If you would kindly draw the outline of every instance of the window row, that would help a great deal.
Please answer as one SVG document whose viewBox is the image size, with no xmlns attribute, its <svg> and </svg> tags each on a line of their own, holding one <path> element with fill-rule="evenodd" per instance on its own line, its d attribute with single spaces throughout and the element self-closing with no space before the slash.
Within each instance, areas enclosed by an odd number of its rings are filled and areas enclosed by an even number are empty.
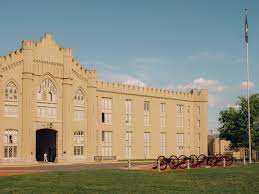
<svg viewBox="0 0 259 194">
<path fill-rule="evenodd" d="M 107 124 L 111 125 L 112 123 L 112 98 L 108 98 L 104 97 L 102 99 L 101 107 L 102 111 L 101 116 L 101 121 L 103 124 Z M 130 99 L 126 99 L 125 102 L 125 116 L 124 114 L 125 121 L 125 125 L 131 125 L 132 123 L 132 100 Z M 184 127 L 184 105 L 177 104 L 176 107 L 176 127 Z M 144 113 L 143 118 L 144 126 L 150 126 L 150 119 L 151 115 L 150 110 L 150 102 L 148 101 L 144 101 Z M 166 127 L 166 103 L 160 103 L 160 126 L 162 127 Z M 191 123 L 189 118 L 188 121 L 187 127 L 190 128 Z M 198 120 L 197 122 L 197 126 L 199 129 L 200 125 L 200 120 Z M 198 105 L 197 110 L 200 115 L 200 108 Z M 190 106 L 188 106 L 188 111 L 190 108 Z"/>
<path fill-rule="evenodd" d="M 18 143 L 17 139 L 18 135 L 18 131 L 14 129 L 9 129 L 4 131 L 4 158 L 10 158 L 8 159 L 16 158 L 17 156 L 17 149 Z M 74 132 L 74 156 L 82 156 L 84 155 L 84 151 L 85 143 L 84 131 L 78 131 Z"/>
<path fill-rule="evenodd" d="M 102 131 L 102 150 L 101 152 L 102 156 L 106 156 L 108 157 L 113 156 L 113 152 L 112 137 L 112 131 Z M 126 131 L 125 136 L 125 157 L 127 158 L 131 158 L 132 156 L 132 144 L 133 146 L 132 139 L 132 132 L 130 131 Z M 150 148 L 151 143 L 150 138 L 150 133 L 144 133 L 144 157 L 149 157 L 150 155 Z"/>
<path fill-rule="evenodd" d="M 102 156 L 106 156 L 110 157 L 113 156 L 112 132 L 113 131 L 102 131 L 102 153 L 101 151 Z M 132 158 L 133 138 L 132 131 L 126 131 L 125 133 L 125 137 L 124 148 L 125 158 L 129 158 L 128 159 Z M 176 155 L 179 156 L 183 154 L 184 154 L 184 148 L 186 149 L 188 148 L 187 152 L 190 152 L 190 148 L 185 146 L 184 139 L 184 133 L 177 133 L 176 136 Z M 143 142 L 144 154 L 144 158 L 149 158 L 151 155 L 151 133 L 149 132 L 144 132 Z M 167 136 L 166 132 L 161 132 L 160 135 L 160 154 L 162 155 L 166 155 L 167 153 Z M 201 141 L 200 140 L 200 134 L 197 134 L 198 137 L 197 142 Z M 200 154 L 200 151 L 197 153 Z M 200 149 L 198 146 L 197 149 L 199 148 Z"/>
<path fill-rule="evenodd" d="M 4 131 L 4 158 L 17 158 L 17 148 L 18 144 L 17 141 L 18 131 L 13 129 L 9 129 Z M 85 135 L 84 131 L 75 131 L 73 135 L 74 135 L 74 157 L 80 157 L 84 156 L 85 146 Z M 102 156 L 112 156 L 113 152 L 112 153 L 113 148 L 112 141 L 112 131 L 102 131 L 102 140 L 101 138 L 102 146 Z M 126 131 L 125 136 L 125 158 L 132 158 L 132 148 L 133 144 L 132 131 Z M 143 140 L 144 146 L 144 157 L 149 159 L 151 150 L 151 132 L 144 132 L 144 136 Z M 176 153 L 178 156 L 184 154 L 184 133 L 176 133 Z M 167 146 L 167 141 L 166 132 L 160 132 L 160 154 L 166 155 L 167 151 L 166 152 Z M 197 134 L 197 142 L 201 141 L 200 140 L 200 133 Z M 199 149 L 201 148 L 196 148 Z"/>
<path fill-rule="evenodd" d="M 53 82 L 49 79 L 44 79 L 41 83 L 37 91 L 36 100 L 37 98 L 37 103 L 36 107 L 37 113 L 37 117 L 44 118 L 50 118 L 54 120 L 56 120 L 57 116 L 57 90 Z M 4 115 L 7 117 L 17 117 L 18 115 L 18 90 L 16 84 L 12 81 L 10 81 L 6 86 L 4 92 L 5 93 L 4 100 Z M 85 118 L 85 96 L 82 90 L 78 89 L 75 94 L 74 99 L 74 112 L 73 116 L 75 121 L 84 120 Z"/>
</svg>

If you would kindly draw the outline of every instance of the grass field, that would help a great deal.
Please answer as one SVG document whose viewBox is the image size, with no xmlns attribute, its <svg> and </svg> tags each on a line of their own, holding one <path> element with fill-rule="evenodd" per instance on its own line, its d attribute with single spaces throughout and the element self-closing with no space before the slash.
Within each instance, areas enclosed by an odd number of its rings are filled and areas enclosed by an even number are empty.
<svg viewBox="0 0 259 194">
<path fill-rule="evenodd" d="M 115 169 L 106 169 L 88 170 L 68 172 L 63 171 L 53 172 L 48 172 L 36 174 L 5 176 L 0 177 L 0 193 L 85 193 L 164 193 L 175 193 L 179 192 L 192 193 L 199 193 L 203 192 L 208 193 L 248 193 L 250 194 L 259 192 L 259 164 L 254 164 L 252 165 L 224 168 L 196 169 L 181 171 L 169 171 L 163 172 L 151 171 L 131 171 Z"/>
</svg>

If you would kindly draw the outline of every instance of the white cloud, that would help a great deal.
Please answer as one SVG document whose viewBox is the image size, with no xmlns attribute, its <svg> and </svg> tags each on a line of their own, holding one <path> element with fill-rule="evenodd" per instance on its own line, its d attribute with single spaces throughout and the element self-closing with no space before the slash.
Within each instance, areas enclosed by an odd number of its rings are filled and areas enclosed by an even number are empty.
<svg viewBox="0 0 259 194">
<path fill-rule="evenodd" d="M 233 108 L 237 110 L 241 107 L 237 104 L 227 104 L 226 107 L 229 108 Z"/>
<path fill-rule="evenodd" d="M 104 80 L 110 82 L 119 82 L 125 84 L 132 85 L 136 85 L 141 86 L 143 87 L 147 85 L 144 82 L 137 78 L 133 76 L 125 74 L 110 72 L 105 71 L 98 74 L 101 76 L 99 76 L 101 80 Z"/>
<path fill-rule="evenodd" d="M 133 78 L 131 78 L 126 81 L 122 83 L 124 84 L 133 85 L 142 86 L 140 87 L 144 87 L 147 85 L 145 83 L 140 80 L 137 79 L 132 77 Z"/>
<path fill-rule="evenodd" d="M 222 85 L 216 80 L 207 80 L 203 78 L 198 78 L 192 81 L 192 82 L 185 85 L 179 85 L 175 88 L 181 90 L 183 90 L 188 91 L 186 90 L 197 89 L 208 89 L 210 93 L 211 92 L 221 92 L 225 90 L 226 88 L 226 86 Z"/>
<path fill-rule="evenodd" d="M 248 85 L 249 89 L 250 89 L 254 88 L 255 84 L 253 82 L 249 81 L 248 84 L 247 84 L 247 81 L 243 81 L 240 85 L 240 88 L 244 90 L 248 89 L 247 88 L 247 85 Z"/>
<path fill-rule="evenodd" d="M 192 89 L 208 89 L 209 96 L 208 97 L 208 103 L 209 107 L 214 108 L 222 108 L 225 103 L 224 102 L 219 96 L 214 94 L 219 93 L 220 93 L 224 91 L 227 87 L 219 83 L 219 81 L 215 80 L 209 80 L 202 78 L 199 78 L 195 79 L 191 82 L 187 84 L 183 85 L 172 86 L 168 86 L 167 89 L 172 89 L 185 91 L 189 91 Z"/>
</svg>

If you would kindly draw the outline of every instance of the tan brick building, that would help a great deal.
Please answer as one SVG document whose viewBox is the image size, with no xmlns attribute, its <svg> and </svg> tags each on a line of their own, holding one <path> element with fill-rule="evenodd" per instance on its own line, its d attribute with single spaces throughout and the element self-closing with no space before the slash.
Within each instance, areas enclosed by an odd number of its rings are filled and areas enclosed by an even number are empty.
<svg viewBox="0 0 259 194">
<path fill-rule="evenodd" d="M 193 90 L 187 93 L 159 89 L 105 82 L 96 80 L 96 70 L 88 70 L 74 59 L 71 48 L 61 48 L 52 38 L 51 34 L 46 34 L 38 41 L 23 40 L 20 48 L 0 58 L 0 162 L 5 163 L 42 161 L 44 152 L 48 154 L 48 161 L 66 161 L 83 160 L 92 161 L 96 159 L 114 159 L 118 160 L 130 158 L 134 159 L 155 158 L 160 155 L 198 154 L 203 153 L 207 154 L 208 116 L 207 106 L 208 97 L 207 90 Z"/>
</svg>

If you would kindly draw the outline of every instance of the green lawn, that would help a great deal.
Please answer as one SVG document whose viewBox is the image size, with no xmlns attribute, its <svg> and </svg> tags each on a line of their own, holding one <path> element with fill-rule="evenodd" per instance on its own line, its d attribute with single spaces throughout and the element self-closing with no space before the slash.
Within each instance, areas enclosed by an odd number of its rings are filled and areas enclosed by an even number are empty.
<svg viewBox="0 0 259 194">
<path fill-rule="evenodd" d="M 36 174 L 5 176 L 0 177 L 0 193 L 38 193 L 36 192 L 45 193 L 113 193 L 174 193 L 178 192 L 193 193 L 198 193 L 203 192 L 207 193 L 211 192 L 218 193 L 248 193 L 250 194 L 259 192 L 259 164 L 254 164 L 252 165 L 225 168 L 195 169 L 182 171 L 178 171 L 156 172 L 158 171 L 148 172 L 132 171 L 113 169 L 115 170 L 108 169 L 88 170 L 69 172 L 51 172 Z"/>
</svg>

